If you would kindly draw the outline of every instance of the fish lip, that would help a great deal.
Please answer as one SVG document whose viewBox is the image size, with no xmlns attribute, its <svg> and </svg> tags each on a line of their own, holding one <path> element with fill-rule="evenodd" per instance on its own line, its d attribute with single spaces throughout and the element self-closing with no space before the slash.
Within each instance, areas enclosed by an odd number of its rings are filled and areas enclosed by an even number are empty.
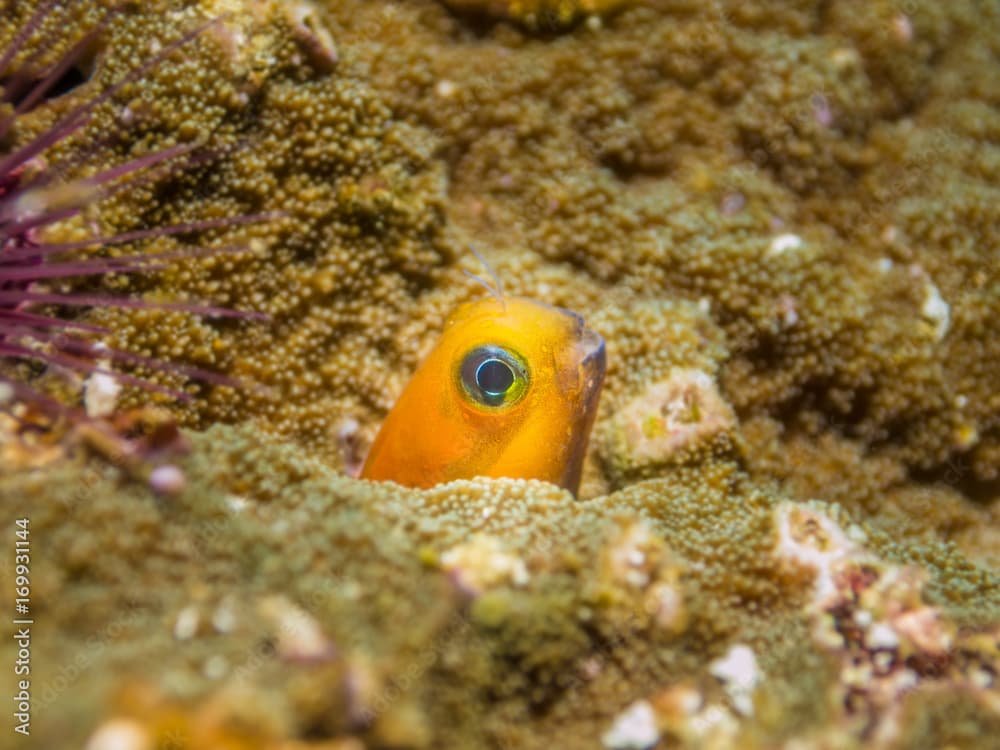
<svg viewBox="0 0 1000 750">
<path fill-rule="evenodd" d="M 604 340 L 599 334 L 592 330 L 588 329 L 584 329 L 582 333 L 579 345 L 583 355 L 581 359 L 581 366 L 586 370 L 590 371 L 596 369 L 603 375 L 606 363 L 606 349 Z"/>
<path fill-rule="evenodd" d="M 555 305 L 549 305 L 545 303 L 538 303 L 544 306 L 557 311 L 561 313 L 572 320 L 576 334 L 586 329 L 585 321 L 582 315 L 574 311 L 567 308 Z"/>
<path fill-rule="evenodd" d="M 561 484 L 576 495 L 579 487 L 583 463 L 586 453 L 591 431 L 595 420 L 606 368 L 606 350 L 603 338 L 594 331 L 584 328 L 580 333 L 577 342 L 577 352 L 580 356 L 579 369 L 580 398 L 572 423 L 572 445 L 565 467 Z"/>
<path fill-rule="evenodd" d="M 581 384 L 583 393 L 581 405 L 582 415 L 590 415 L 591 420 L 595 411 L 602 387 L 606 371 L 606 363 L 607 359 L 605 343 L 602 337 L 596 332 L 585 328 L 578 343 L 578 349 L 582 354 L 580 361 Z"/>
</svg>

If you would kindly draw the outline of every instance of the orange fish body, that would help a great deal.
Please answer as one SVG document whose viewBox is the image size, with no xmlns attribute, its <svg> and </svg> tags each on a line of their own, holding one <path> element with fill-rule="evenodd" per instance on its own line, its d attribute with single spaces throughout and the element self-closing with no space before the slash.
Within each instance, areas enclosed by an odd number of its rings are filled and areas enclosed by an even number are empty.
<svg viewBox="0 0 1000 750">
<path fill-rule="evenodd" d="M 382 425 L 363 466 L 361 477 L 426 488 L 442 482 L 475 476 L 533 478 L 559 484 L 575 494 L 605 372 L 605 351 L 602 337 L 586 328 L 581 317 L 564 309 L 521 298 L 487 298 L 462 305 L 449 317 L 440 340 L 417 370 Z"/>
</svg>

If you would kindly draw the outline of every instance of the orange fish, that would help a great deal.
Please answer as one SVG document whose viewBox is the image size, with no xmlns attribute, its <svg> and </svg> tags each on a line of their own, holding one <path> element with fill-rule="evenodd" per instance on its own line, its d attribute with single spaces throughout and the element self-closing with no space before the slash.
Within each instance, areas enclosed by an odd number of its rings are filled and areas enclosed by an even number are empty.
<svg viewBox="0 0 1000 750">
<path fill-rule="evenodd" d="M 449 318 L 439 341 L 414 374 L 381 427 L 363 466 L 361 477 L 424 488 L 452 480 L 477 476 L 527 478 L 549 481 L 576 493 L 589 434 L 595 417 L 606 361 L 604 342 L 598 334 L 586 328 L 583 319 L 573 312 L 524 298 L 503 298 L 501 294 L 461 305 Z"/>
</svg>

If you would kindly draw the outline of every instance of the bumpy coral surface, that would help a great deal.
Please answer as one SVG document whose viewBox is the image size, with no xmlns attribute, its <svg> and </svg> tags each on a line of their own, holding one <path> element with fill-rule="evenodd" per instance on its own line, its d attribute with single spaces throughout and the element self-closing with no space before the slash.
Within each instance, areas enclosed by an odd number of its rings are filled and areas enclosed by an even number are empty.
<svg viewBox="0 0 1000 750">
<path fill-rule="evenodd" d="M 57 448 L 30 453 L 11 425 L 1 424 L 3 527 L 30 516 L 37 543 L 32 576 L 37 609 L 34 737 L 38 747 L 319 748 L 987 747 L 999 732 L 1000 399 L 1000 9 L 988 2 L 491 3 L 375 0 L 158 2 L 116 12 L 73 90 L 20 119 L 11 140 L 27 139 L 75 101 L 120 79 L 162 44 L 218 16 L 196 40 L 108 102 L 67 150 L 104 153 L 109 162 L 177 142 L 204 141 L 215 157 L 106 201 L 61 230 L 70 238 L 271 209 L 281 216 L 199 239 L 244 249 L 179 264 L 156 275 L 101 279 L 90 286 L 162 300 L 201 300 L 269 313 L 269 322 L 219 321 L 160 310 L 100 310 L 86 316 L 115 330 L 113 345 L 234 375 L 246 388 L 187 384 L 198 398 L 165 407 L 192 429 L 193 454 L 153 477 Z M 349 479 L 386 411 L 454 305 L 482 292 L 461 270 L 481 272 L 467 245 L 491 260 L 507 291 L 578 310 L 608 343 L 608 375 L 579 500 L 543 483 L 475 480 L 419 492 Z M 33 10 L 20 4 L 0 25 L 9 39 Z M 79 3 L 81 29 L 101 22 L 101 3 Z M 120 408 L 147 402 L 150 394 L 125 392 Z M 531 21 L 546 10 L 560 23 Z"/>
<path fill-rule="evenodd" d="M 627 4 L 629 0 L 445 0 L 446 4 L 458 9 L 485 12 L 496 16 L 509 18 L 523 23 L 531 28 L 563 26 L 583 16 L 595 16 Z"/>
<path fill-rule="evenodd" d="M 104 462 L 74 462 L 0 481 L 0 492 L 30 503 L 31 533 L 39 547 L 34 559 L 36 739 L 40 747 L 112 747 L 115 736 L 133 737 L 125 747 L 281 747 L 294 738 L 302 748 L 549 747 L 618 747 L 643 728 L 664 745 L 766 747 L 824 738 L 847 746 L 918 747 L 929 730 L 943 744 L 986 747 L 998 728 L 1000 579 L 943 542 L 899 542 L 826 503 L 800 504 L 757 486 L 732 463 L 677 468 L 609 495 L 581 502 L 559 488 L 533 481 L 475 480 L 419 491 L 348 479 L 290 446 L 268 447 L 256 431 L 218 427 L 197 438 L 193 457 L 182 465 L 189 487 L 171 498 L 157 498 Z M 949 723 L 955 705 L 969 717 L 965 723 Z M 20 508 L 4 504 L 5 529 Z M 899 718 L 925 711 L 923 725 Z"/>
<path fill-rule="evenodd" d="M 665 374 L 646 360 L 672 356 L 653 335 L 634 345 L 624 310 L 634 304 L 696 304 L 726 337 L 717 379 L 739 416 L 776 415 L 795 431 L 840 433 L 911 467 L 935 471 L 958 459 L 978 480 L 995 478 L 998 452 L 997 305 L 995 146 L 995 8 L 976 5 L 865 6 L 864 12 L 745 5 L 625 10 L 600 30 L 577 28 L 544 40 L 501 23 L 484 37 L 430 1 L 406 3 L 238 4 L 200 39 L 154 70 L 97 118 L 94 131 L 125 132 L 132 152 L 175 141 L 205 140 L 221 154 L 210 166 L 117 198 L 93 220 L 117 230 L 265 209 L 286 211 L 285 218 L 226 237 L 255 251 L 188 265 L 153 281 L 115 279 L 116 288 L 253 307 L 272 316 L 271 326 L 224 325 L 163 314 L 104 313 L 93 317 L 118 329 L 116 344 L 221 370 L 274 389 L 271 401 L 220 389 L 185 410 L 191 425 L 256 416 L 280 434 L 333 459 L 345 419 L 359 424 L 366 440 L 452 305 L 478 291 L 460 280 L 454 260 L 476 267 L 465 247 L 471 242 L 495 262 L 510 291 L 545 299 L 609 321 L 604 338 L 637 350 L 618 370 L 648 384 Z M 144 39 L 170 39 L 230 7 L 210 4 L 182 12 L 127 15 L 110 26 L 85 89 L 118 80 L 144 54 Z M 691 335 L 677 327 L 670 343 Z"/>
</svg>

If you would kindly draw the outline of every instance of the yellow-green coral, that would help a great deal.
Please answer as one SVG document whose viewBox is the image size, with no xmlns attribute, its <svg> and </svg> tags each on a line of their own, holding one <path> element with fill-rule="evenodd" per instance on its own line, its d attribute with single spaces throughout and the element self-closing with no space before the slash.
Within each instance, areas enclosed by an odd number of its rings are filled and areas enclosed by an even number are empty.
<svg viewBox="0 0 1000 750">
<path fill-rule="evenodd" d="M 422 492 L 344 478 L 293 448 L 268 446 L 257 431 L 218 427 L 195 439 L 195 453 L 184 465 L 190 489 L 165 504 L 137 485 L 124 484 L 112 466 L 82 462 L 51 466 L 47 475 L 25 473 L 0 480 L 0 494 L 31 501 L 32 534 L 50 550 L 33 562 L 33 602 L 48 624 L 37 632 L 35 688 L 42 699 L 92 716 L 71 726 L 41 721 L 36 738 L 82 738 L 104 718 L 130 722 L 161 741 L 173 730 L 178 748 L 203 746 L 209 736 L 238 733 L 249 747 L 274 747 L 286 740 L 358 738 L 371 747 L 484 747 L 493 742 L 534 749 L 562 742 L 590 748 L 626 704 L 689 683 L 707 704 L 727 706 L 727 693 L 708 673 L 735 643 L 752 649 L 765 677 L 756 718 L 733 716 L 733 735 L 766 744 L 822 732 L 854 747 L 863 740 L 852 711 L 833 710 L 825 695 L 845 689 L 815 622 L 834 601 L 816 598 L 843 571 L 874 569 L 891 580 L 895 560 L 921 558 L 934 589 L 959 598 L 929 601 L 917 585 L 882 595 L 874 584 L 861 605 L 879 617 L 892 615 L 895 597 L 907 601 L 896 625 L 905 638 L 921 619 L 902 616 L 931 606 L 943 629 L 965 626 L 966 640 L 955 641 L 954 680 L 975 678 L 990 636 L 982 627 L 1000 615 L 1000 587 L 995 575 L 969 564 L 955 549 L 934 542 L 900 543 L 854 522 L 834 505 L 794 505 L 729 464 L 675 469 L 666 477 L 585 502 L 542 482 L 505 480 L 459 482 Z M 919 671 L 915 695 L 949 684 L 949 675 Z M 989 712 L 972 701 L 961 705 L 981 727 L 989 726 Z M 818 573 L 805 549 L 824 549 L 830 570 Z M 102 703 L 103 689 L 130 686 L 120 700 Z M 816 533 L 830 533 L 846 551 L 844 556 Z M 4 503 L 4 526 L 22 510 Z M 59 691 L 60 677 L 73 683 L 72 697 Z M 77 654 L 87 658 L 66 678 Z M 982 632 L 979 647 L 967 638 Z"/>
<path fill-rule="evenodd" d="M 589 324 L 606 336 L 608 351 L 608 384 L 602 395 L 600 426 L 594 436 L 594 449 L 612 486 L 621 487 L 642 478 L 656 477 L 671 463 L 702 460 L 713 451 L 725 454 L 736 421 L 731 408 L 719 393 L 716 382 L 721 360 L 727 355 L 722 331 L 713 323 L 706 307 L 680 301 L 650 301 L 631 305 L 625 300 L 606 300 L 604 306 L 588 319 Z"/>
<path fill-rule="evenodd" d="M 551 24 L 564 25 L 582 16 L 589 16 L 604 13 L 626 5 L 631 0 L 443 0 L 446 4 L 461 10 L 472 10 L 485 12 L 499 16 L 504 16 L 523 23 L 530 27 L 537 27 Z"/>
<path fill-rule="evenodd" d="M 884 122 L 883 98 L 895 97 L 904 73 L 882 76 L 866 56 L 874 50 L 843 37 L 811 38 L 790 16 L 765 28 L 766 5 L 754 17 L 729 6 L 675 14 L 636 9 L 619 16 L 612 32 L 539 44 L 520 43 L 513 55 L 502 42 L 425 56 L 420 45 L 403 46 L 382 70 L 406 70 L 425 83 L 427 95 L 393 94 L 397 107 L 443 130 L 461 155 L 452 179 L 460 218 L 465 205 L 480 206 L 469 225 L 499 245 L 527 246 L 548 259 L 576 265 L 591 277 L 648 298 L 672 294 L 705 301 L 729 337 L 730 360 L 721 377 L 741 413 L 791 413 L 809 430 L 818 422 L 847 423 L 859 436 L 914 465 L 933 466 L 970 449 L 990 456 L 996 432 L 995 379 L 983 369 L 997 354 L 972 351 L 983 344 L 983 315 L 996 316 L 993 270 L 983 266 L 981 250 L 997 245 L 991 168 L 995 150 L 988 141 L 962 132 L 987 112 L 971 102 L 958 114 L 948 93 L 923 99 L 918 115 L 895 124 Z M 966 46 L 945 47 L 958 29 L 997 23 L 965 6 L 954 6 L 947 21 L 938 18 L 939 9 L 917 5 L 911 25 L 951 31 L 911 39 L 914 47 L 937 49 L 939 80 L 951 81 L 951 70 L 961 70 L 967 88 L 988 92 L 993 84 Z M 950 126 L 944 140 L 932 136 L 945 112 L 970 124 Z M 952 174 L 949 190 L 931 190 L 930 174 Z M 954 211 L 968 218 L 956 223 L 919 217 Z M 922 52 L 911 62 L 899 55 L 894 66 L 927 68 Z M 992 471 L 987 459 L 976 459 L 976 471 L 985 477 Z M 988 59 L 990 41 L 971 44 Z M 467 72 L 455 74 L 459 55 Z M 939 237 L 923 236 L 934 225 Z"/>
<path fill-rule="evenodd" d="M 138 187 L 92 208 L 88 217 L 107 233 L 280 208 L 285 217 L 240 228 L 210 242 L 247 246 L 248 252 L 182 263 L 154 278 L 110 278 L 103 287 L 165 301 L 195 300 L 255 310 L 271 316 L 271 325 L 233 324 L 158 310 L 96 310 L 90 318 L 116 332 L 108 343 L 136 352 L 226 372 L 246 384 L 241 393 L 222 388 L 177 411 L 192 424 L 245 417 L 249 409 L 281 432 L 317 446 L 329 446 L 337 420 L 389 405 L 381 387 L 399 353 L 389 342 L 395 331 L 417 315 L 412 301 L 450 254 L 440 237 L 441 169 L 426 157 L 427 136 L 391 119 L 389 111 L 345 63 L 334 76 L 313 69 L 280 5 L 262 3 L 250 13 L 223 17 L 192 43 L 155 68 L 96 113 L 91 129 L 73 143 L 83 150 L 99 132 L 123 133 L 123 146 L 103 152 L 103 158 L 118 164 L 128 152 L 142 152 L 178 141 L 201 141 L 217 155 L 206 167 L 181 171 L 164 182 Z M 119 80 L 144 60 L 149 39 L 168 41 L 206 22 L 206 13 L 219 9 L 190 7 L 182 13 L 125 14 L 107 30 L 95 75 L 69 96 L 84 97 Z M 43 126 L 47 108 L 32 117 L 18 119 L 19 138 L 26 139 Z M 177 249 L 174 239 L 164 238 L 145 245 L 151 252 Z M 94 226 L 66 227 L 65 236 L 75 238 Z M 253 385 L 272 388 L 267 399 Z"/>
<path fill-rule="evenodd" d="M 437 0 L 191 3 L 181 12 L 167 1 L 114 18 L 90 83 L 17 124 L 26 138 L 70 102 L 119 78 L 159 44 L 225 10 L 235 11 L 104 108 L 81 142 L 135 113 L 108 162 L 180 140 L 203 139 L 219 154 L 211 163 L 115 197 L 86 216 L 109 231 L 266 209 L 287 212 L 283 218 L 202 238 L 214 244 L 247 243 L 246 253 L 205 258 L 153 277 L 103 280 L 101 286 L 162 299 L 202 299 L 270 313 L 269 324 L 225 323 L 151 310 L 90 313 L 115 329 L 114 343 L 151 355 L 198 363 L 271 388 L 273 393 L 193 386 L 200 397 L 173 410 L 191 426 L 213 426 L 184 466 L 189 492 L 157 500 L 107 466 L 54 460 L 44 472 L 0 479 L 4 514 L 26 513 L 7 498 L 26 498 L 48 551 L 39 563 L 37 593 L 51 629 L 39 635 L 41 692 L 81 653 L 72 693 L 53 693 L 41 741 L 103 729 L 139 732 L 163 744 L 332 747 L 597 747 L 622 718 L 650 716 L 667 742 L 772 747 L 795 742 L 861 747 L 870 721 L 887 747 L 986 746 L 997 730 L 995 671 L 998 600 L 996 467 L 1000 465 L 998 138 L 997 8 L 979 3 L 626 3 L 606 20 L 543 37 L 519 24 L 483 24 Z M 356 464 L 380 419 L 455 304 L 481 292 L 460 270 L 481 272 L 466 245 L 488 256 L 509 292 L 576 309 L 608 340 L 609 372 L 580 501 L 542 483 L 469 481 L 421 493 L 351 481 L 334 470 Z M 818 607 L 809 544 L 842 541 L 844 581 L 857 585 L 858 598 Z M 737 690 L 731 661 L 752 652 L 760 687 Z M 797 556 L 775 552 L 783 521 L 796 518 Z M 137 652 L 149 659 L 142 690 L 126 679 Z"/>
<path fill-rule="evenodd" d="M 275 317 L 272 326 L 231 326 L 158 313 L 94 315 L 118 330 L 114 343 L 159 356 L 179 357 L 273 387 L 279 396 L 271 402 L 218 389 L 183 410 L 192 425 L 253 416 L 308 448 L 340 462 L 336 436 L 355 423 L 363 445 L 452 304 L 473 293 L 449 264 L 473 241 L 498 264 L 509 288 L 599 316 L 603 298 L 617 290 L 648 304 L 669 296 L 700 303 L 726 336 L 721 388 L 741 416 L 782 414 L 810 433 L 834 424 L 911 466 L 931 469 L 966 454 L 976 476 L 990 477 L 999 449 L 992 323 L 997 319 L 996 270 L 981 254 L 997 244 L 989 70 L 977 61 L 989 52 L 992 10 L 917 4 L 902 20 L 889 4 L 873 13 L 819 17 L 810 8 L 780 9 L 770 4 L 624 9 L 611 28 L 539 41 L 500 27 L 473 42 L 437 3 L 310 5 L 307 27 L 271 3 L 253 3 L 151 74 L 127 101 L 142 123 L 132 133 L 146 149 L 169 138 L 203 137 L 224 151 L 207 181 L 198 173 L 172 178 L 169 189 L 121 195 L 98 213 L 111 230 L 265 208 L 287 210 L 288 218 L 214 241 L 251 241 L 254 253 L 213 259 L 162 276 L 159 298 L 181 296 L 257 308 Z M 206 6 L 179 16 L 126 16 L 98 57 L 100 82 L 112 82 L 141 57 L 137 39 L 174 37 L 217 8 Z M 333 41 L 336 62 L 317 62 L 302 28 Z M 116 289 L 148 289 L 149 281 L 118 279 Z M 114 110 L 99 117 L 96 128 L 113 127 Z M 900 106 L 920 107 L 899 120 Z M 627 338 L 609 327 L 605 339 Z"/>
</svg>

